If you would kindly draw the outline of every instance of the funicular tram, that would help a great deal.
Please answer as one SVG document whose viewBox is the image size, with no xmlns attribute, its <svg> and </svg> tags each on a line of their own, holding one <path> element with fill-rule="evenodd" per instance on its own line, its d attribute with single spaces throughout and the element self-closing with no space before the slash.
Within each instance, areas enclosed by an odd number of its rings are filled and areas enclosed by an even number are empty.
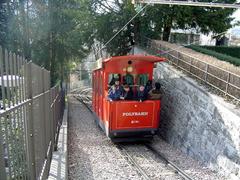
<svg viewBox="0 0 240 180">
<path fill-rule="evenodd" d="M 99 125 L 105 132 L 108 137 L 115 141 L 132 138 L 134 139 L 139 138 L 143 139 L 151 137 L 155 135 L 158 129 L 160 120 L 160 112 L 161 104 L 160 100 L 146 100 L 142 102 L 134 100 L 128 100 L 108 101 L 108 93 L 109 87 L 113 78 L 118 78 L 121 83 L 127 83 L 132 89 L 135 94 L 138 87 L 146 84 L 148 80 L 152 80 L 153 74 L 154 63 L 165 61 L 164 58 L 154 56 L 134 55 L 113 57 L 107 59 L 97 61 L 97 68 L 93 72 L 92 76 L 93 82 L 92 107 Z"/>
</svg>

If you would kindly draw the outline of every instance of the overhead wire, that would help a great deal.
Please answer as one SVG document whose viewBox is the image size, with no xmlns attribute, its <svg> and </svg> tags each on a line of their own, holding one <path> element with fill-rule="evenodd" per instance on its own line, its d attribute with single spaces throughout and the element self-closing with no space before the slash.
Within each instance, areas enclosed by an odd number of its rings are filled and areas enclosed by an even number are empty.
<svg viewBox="0 0 240 180">
<path fill-rule="evenodd" d="M 151 1 L 140 9 L 127 23 L 117 32 L 105 43 L 101 49 L 97 51 L 96 55 L 97 55 L 105 48 L 106 48 L 107 45 L 120 33 L 135 19 L 143 10 L 147 8 L 147 6 L 149 6 L 152 1 L 152 0 Z"/>
</svg>

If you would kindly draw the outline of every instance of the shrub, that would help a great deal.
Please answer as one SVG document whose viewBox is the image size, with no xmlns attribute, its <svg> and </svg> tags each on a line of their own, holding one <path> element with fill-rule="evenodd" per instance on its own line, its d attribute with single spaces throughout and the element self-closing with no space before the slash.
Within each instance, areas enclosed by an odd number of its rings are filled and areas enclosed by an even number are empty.
<svg viewBox="0 0 240 180">
<path fill-rule="evenodd" d="M 240 47 L 236 47 L 220 46 L 201 46 L 207 49 L 215 51 L 219 53 L 228 55 L 236 58 L 240 58 Z"/>
<path fill-rule="evenodd" d="M 209 50 L 212 49 L 217 49 L 218 47 L 216 48 L 211 47 L 212 48 L 203 47 L 195 45 L 191 45 L 187 47 L 190 48 L 194 50 L 202 53 L 208 55 L 215 57 L 220 60 L 228 62 L 237 66 L 240 66 L 240 57 L 238 58 L 239 57 L 235 57 L 228 55 L 227 54 L 227 53 L 224 54 L 219 52 L 213 51 L 215 50 Z M 235 52 L 238 56 L 239 50 L 239 49 L 240 48 L 236 47 L 238 50 L 235 50 L 235 49 L 235 47 L 233 48 L 234 50 L 232 50 L 230 51 L 234 54 Z M 225 52 L 228 52 L 228 54 L 231 54 L 228 51 L 227 48 L 229 47 L 224 47 L 220 50 Z M 219 49 L 221 48 L 219 48 L 218 51 L 220 51 Z M 209 47 L 211 46 L 207 46 Z"/>
</svg>

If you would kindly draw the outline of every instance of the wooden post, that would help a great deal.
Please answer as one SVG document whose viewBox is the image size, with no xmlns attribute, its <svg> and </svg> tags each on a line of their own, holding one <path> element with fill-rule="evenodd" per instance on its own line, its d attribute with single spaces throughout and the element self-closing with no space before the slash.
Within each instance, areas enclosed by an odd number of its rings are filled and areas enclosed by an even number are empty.
<svg viewBox="0 0 240 180">
<path fill-rule="evenodd" d="M 230 78 L 230 72 L 228 72 L 227 80 L 225 92 L 225 96 L 228 95 L 228 90 Z"/>
</svg>

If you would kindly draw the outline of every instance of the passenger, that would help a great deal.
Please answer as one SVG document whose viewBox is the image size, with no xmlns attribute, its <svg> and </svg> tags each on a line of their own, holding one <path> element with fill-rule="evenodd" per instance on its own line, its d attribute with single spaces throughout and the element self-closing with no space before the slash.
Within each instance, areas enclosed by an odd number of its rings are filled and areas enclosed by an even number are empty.
<svg viewBox="0 0 240 180">
<path fill-rule="evenodd" d="M 148 80 L 145 87 L 145 92 L 148 94 L 150 90 L 154 89 L 153 88 L 152 85 L 152 80 Z"/>
<path fill-rule="evenodd" d="M 110 84 L 109 82 L 110 87 L 115 84 L 115 78 L 113 77 L 110 82 Z"/>
<path fill-rule="evenodd" d="M 116 88 L 116 90 L 120 91 L 121 95 L 123 92 L 123 88 L 120 84 L 120 83 L 119 79 L 115 79 L 115 83 L 114 84 Z"/>
<path fill-rule="evenodd" d="M 119 100 L 121 95 L 121 92 L 118 90 L 117 89 L 115 85 L 111 86 L 111 89 L 109 90 L 108 99 L 111 101 Z"/>
<path fill-rule="evenodd" d="M 140 85 L 138 92 L 137 90 L 137 95 L 136 100 L 137 100 L 141 102 L 147 99 L 147 94 L 145 90 L 145 87 L 142 85 Z"/>
<path fill-rule="evenodd" d="M 159 82 L 156 82 L 155 84 L 155 88 L 150 91 L 149 90 L 148 96 L 149 94 L 149 99 L 154 100 L 160 100 L 162 97 L 163 93 L 161 89 L 161 86 Z"/>
<path fill-rule="evenodd" d="M 129 85 L 124 85 L 123 90 L 123 92 L 120 98 L 120 99 L 125 100 L 132 100 L 133 98 L 133 92 L 130 88 Z"/>
</svg>

